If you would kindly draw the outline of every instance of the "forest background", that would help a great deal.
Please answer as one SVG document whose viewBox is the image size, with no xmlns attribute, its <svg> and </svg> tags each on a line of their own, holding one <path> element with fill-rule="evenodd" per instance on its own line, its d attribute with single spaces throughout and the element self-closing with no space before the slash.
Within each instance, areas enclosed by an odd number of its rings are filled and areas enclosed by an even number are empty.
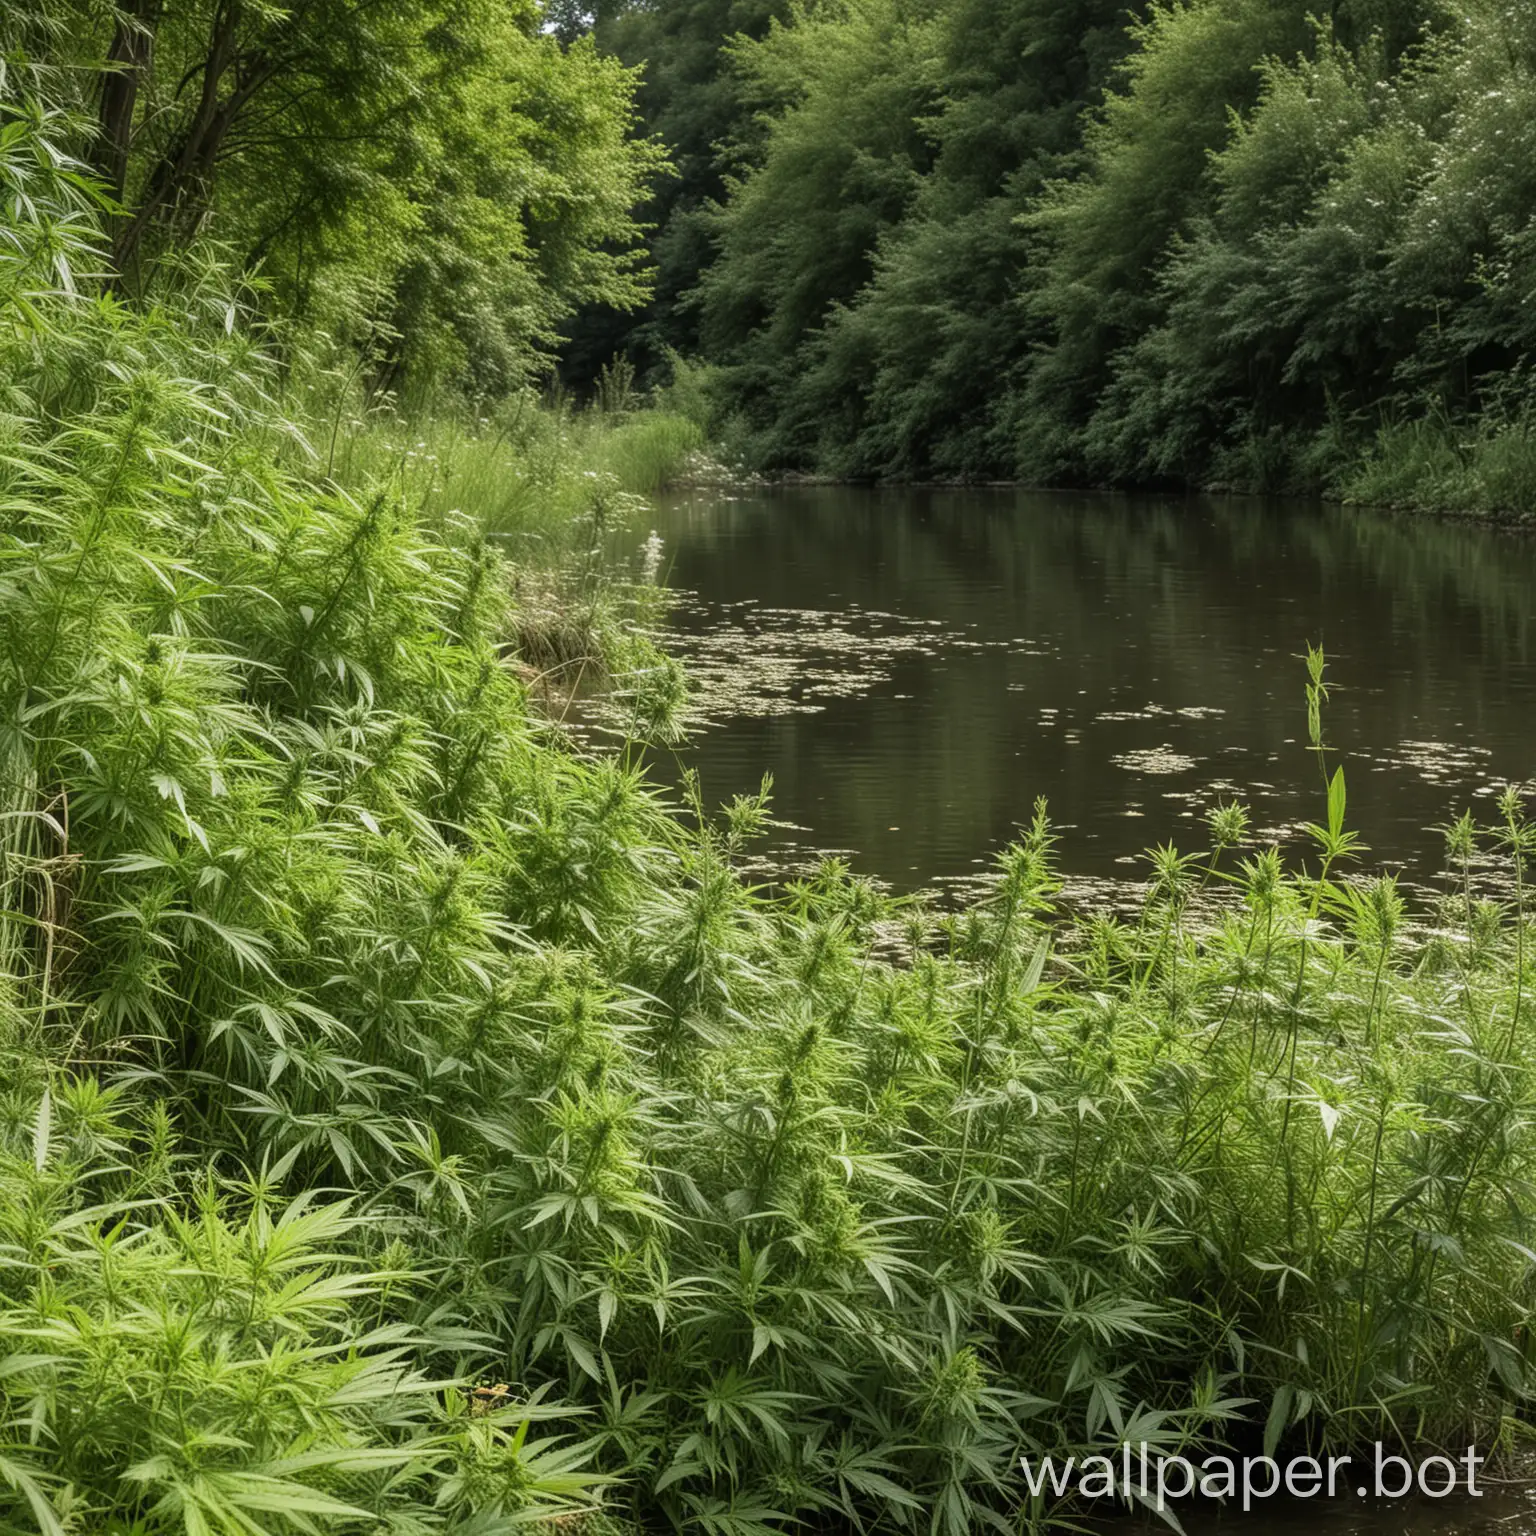
<svg viewBox="0 0 1536 1536">
<path fill-rule="evenodd" d="M 810 4 L 739 0 L 616 4 L 579 18 L 609 52 L 646 68 L 638 93 L 644 124 L 667 144 L 677 167 L 645 209 L 658 286 L 639 323 L 588 309 L 564 354 L 575 381 L 622 346 L 647 376 L 662 377 L 673 354 L 698 362 L 710 433 L 753 467 L 856 477 L 991 479 L 1309 493 L 1464 511 L 1533 509 L 1529 366 L 1533 336 L 1533 25 L 1519 5 L 1408 0 L 1227 0 L 1127 6 L 1118 0 L 855 0 Z"/>
</svg>

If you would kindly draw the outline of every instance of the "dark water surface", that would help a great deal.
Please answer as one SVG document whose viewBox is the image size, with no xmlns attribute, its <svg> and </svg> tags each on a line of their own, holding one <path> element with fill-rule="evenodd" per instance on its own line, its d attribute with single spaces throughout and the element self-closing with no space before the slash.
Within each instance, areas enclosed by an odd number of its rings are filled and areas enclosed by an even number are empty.
<svg viewBox="0 0 1536 1536">
<path fill-rule="evenodd" d="M 791 864 L 817 850 L 843 851 L 855 867 L 901 888 L 954 885 L 981 871 L 1042 794 L 1062 831 L 1061 862 L 1085 893 L 1136 878 L 1140 850 L 1171 838 L 1188 851 L 1205 846 L 1202 812 L 1219 799 L 1245 800 L 1264 839 L 1291 840 L 1297 822 L 1324 817 L 1318 763 L 1306 747 L 1304 643 L 1326 645 L 1333 689 L 1324 727 L 1347 769 L 1350 821 L 1372 847 L 1368 861 L 1427 878 L 1440 868 L 1440 837 L 1427 829 L 1470 804 L 1488 816 L 1497 786 L 1536 774 L 1536 541 L 1481 528 L 1290 502 L 941 489 L 818 488 L 689 493 L 664 500 L 649 520 L 662 541 L 661 573 L 680 596 L 668 623 L 699 681 L 699 729 L 683 757 L 701 771 L 706 800 L 718 803 L 774 774 L 776 815 L 791 824 L 769 856 Z"/>
<path fill-rule="evenodd" d="M 1528 1536 L 1536 1527 L 1536 1487 L 1522 1476 L 1499 1482 L 1485 1482 L 1478 1497 L 1468 1497 L 1464 1492 L 1438 1500 L 1420 1496 L 1400 1501 L 1340 1498 L 1326 1501 L 1287 1499 L 1256 1505 L 1246 1514 L 1233 1507 L 1216 1515 L 1205 1511 L 1187 1512 L 1182 1519 L 1187 1536 Z M 1170 1536 L 1169 1528 L 1146 1515 L 1138 1522 L 1139 1536 Z M 1129 1536 L 1124 1521 L 1119 1536 Z"/>
</svg>

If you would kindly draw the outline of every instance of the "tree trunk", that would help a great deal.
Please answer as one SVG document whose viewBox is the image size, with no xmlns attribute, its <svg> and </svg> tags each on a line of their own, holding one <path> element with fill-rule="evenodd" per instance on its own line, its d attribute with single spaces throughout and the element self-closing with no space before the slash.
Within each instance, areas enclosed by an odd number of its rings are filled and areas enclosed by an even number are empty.
<svg viewBox="0 0 1536 1536">
<path fill-rule="evenodd" d="M 94 165 L 114 199 L 120 201 L 124 195 L 137 96 L 151 66 L 161 0 L 131 0 L 119 13 L 102 80 L 99 132 Z"/>
<path fill-rule="evenodd" d="M 255 86 L 239 86 L 229 99 L 221 100 L 221 85 L 237 58 L 237 38 L 242 9 L 241 0 L 220 0 L 214 15 L 207 51 L 201 68 L 202 80 L 198 104 L 190 121 L 173 140 L 147 181 L 139 207 L 114 241 L 114 265 L 120 275 L 135 258 L 150 224 L 162 211 L 183 208 L 194 198 L 200 206 L 205 202 L 218 148 L 236 112 L 249 98 Z"/>
</svg>

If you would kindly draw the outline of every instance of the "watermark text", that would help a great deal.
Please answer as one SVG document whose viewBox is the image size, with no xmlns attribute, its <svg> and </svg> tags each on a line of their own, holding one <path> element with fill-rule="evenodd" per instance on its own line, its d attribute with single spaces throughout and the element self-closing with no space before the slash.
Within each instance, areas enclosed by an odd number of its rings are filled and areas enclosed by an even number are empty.
<svg viewBox="0 0 1536 1536">
<path fill-rule="evenodd" d="M 1372 1458 L 1296 1456 L 1282 1462 L 1270 1456 L 1166 1455 L 1143 1443 L 1137 1448 L 1126 1442 L 1116 1455 L 1021 1458 L 1021 1475 L 1031 1496 L 1117 1498 L 1150 1504 L 1161 1512 L 1169 1502 L 1194 1496 L 1236 1502 L 1247 1512 L 1256 1501 L 1282 1496 L 1294 1499 L 1350 1497 L 1395 1499 L 1415 1495 L 1438 1499 L 1454 1494 L 1482 1498 L 1476 1475 L 1486 1459 L 1470 1447 L 1458 1458 L 1437 1454 L 1414 1460 L 1389 1452 L 1377 1441 Z"/>
</svg>

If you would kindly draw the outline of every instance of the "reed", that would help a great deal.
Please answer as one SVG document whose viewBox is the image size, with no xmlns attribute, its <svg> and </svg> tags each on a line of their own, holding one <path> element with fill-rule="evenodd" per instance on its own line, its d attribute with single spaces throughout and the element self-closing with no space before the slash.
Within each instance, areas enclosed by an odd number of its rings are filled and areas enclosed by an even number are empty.
<svg viewBox="0 0 1536 1536">
<path fill-rule="evenodd" d="M 1522 401 L 1514 409 L 1498 408 L 1473 421 L 1453 421 L 1442 412 L 1431 411 L 1421 419 L 1387 424 L 1341 482 L 1345 500 L 1407 509 L 1519 521 L 1536 516 L 1536 418 L 1530 405 Z"/>
</svg>

